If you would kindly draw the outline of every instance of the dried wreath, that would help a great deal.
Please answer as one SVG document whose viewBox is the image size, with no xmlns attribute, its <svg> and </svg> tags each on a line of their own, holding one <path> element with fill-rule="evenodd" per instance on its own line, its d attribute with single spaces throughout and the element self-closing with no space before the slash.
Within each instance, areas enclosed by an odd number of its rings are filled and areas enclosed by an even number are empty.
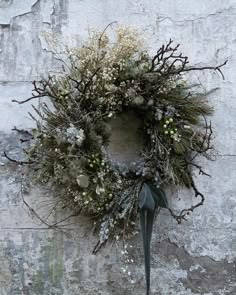
<svg viewBox="0 0 236 295">
<path fill-rule="evenodd" d="M 147 287 L 147 294 L 150 288 L 150 245 L 152 229 L 155 212 L 161 207 L 168 208 L 171 214 L 179 223 L 193 210 L 203 204 L 205 196 L 196 188 L 192 171 L 196 167 L 200 174 L 208 175 L 196 161 L 198 155 L 209 157 L 208 152 L 211 148 L 212 129 L 205 116 L 212 115 L 212 108 L 207 103 L 205 94 L 198 92 L 199 88 L 188 84 L 184 78 L 183 73 L 191 71 L 209 69 L 217 71 L 223 76 L 221 69 L 227 62 L 215 67 L 190 67 L 188 57 L 178 52 L 180 45 L 174 46 L 171 39 L 167 45 L 163 45 L 152 58 L 143 48 L 142 41 L 137 31 L 126 27 L 119 27 L 116 32 L 116 40 L 110 40 L 105 30 L 100 33 L 94 33 L 83 47 L 69 48 L 67 52 L 66 68 L 62 74 L 52 75 L 48 79 L 33 83 L 34 87 L 34 95 L 26 100 L 17 102 L 21 104 L 37 98 L 48 97 L 51 103 L 41 101 L 40 108 L 33 107 L 38 116 L 30 115 L 36 121 L 36 128 L 32 130 L 32 145 L 25 151 L 29 160 L 21 163 L 28 164 L 35 180 L 44 185 L 53 184 L 53 190 L 63 207 L 70 208 L 76 215 L 82 211 L 93 218 L 100 230 L 99 241 L 94 250 L 95 254 L 109 238 L 119 235 L 128 237 L 133 230 L 140 215 L 144 244 Z M 133 113 L 141 119 L 144 145 L 140 153 L 140 159 L 128 166 L 114 161 L 107 151 L 110 135 L 109 124 L 113 118 L 124 113 Z M 194 195 L 201 199 L 198 203 L 176 215 L 168 206 L 164 191 L 170 184 L 185 187 L 193 190 Z"/>
</svg>

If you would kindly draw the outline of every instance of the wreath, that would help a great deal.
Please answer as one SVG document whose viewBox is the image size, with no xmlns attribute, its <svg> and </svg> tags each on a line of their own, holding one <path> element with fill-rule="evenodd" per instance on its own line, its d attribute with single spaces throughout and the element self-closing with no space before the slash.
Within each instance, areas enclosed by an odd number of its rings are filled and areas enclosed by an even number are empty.
<svg viewBox="0 0 236 295">
<path fill-rule="evenodd" d="M 50 100 L 41 101 L 39 108 L 33 107 L 37 115 L 30 113 L 37 126 L 30 131 L 31 145 L 24 151 L 28 159 L 20 164 L 28 164 L 33 181 L 53 188 L 53 193 L 63 208 L 70 208 L 75 215 L 83 212 L 91 217 L 99 230 L 99 240 L 94 249 L 95 254 L 107 240 L 116 236 L 129 237 L 135 229 L 136 223 L 140 218 L 144 243 L 146 275 L 148 293 L 150 288 L 150 243 L 154 216 L 160 207 L 167 208 L 178 223 L 196 208 L 204 203 L 204 195 L 198 190 L 193 177 L 193 168 L 198 169 L 199 173 L 207 175 L 196 160 L 198 156 L 210 157 L 212 128 L 207 118 L 213 111 L 199 85 L 192 85 L 186 81 L 184 73 L 198 70 L 211 69 L 217 71 L 223 76 L 221 69 L 227 62 L 215 67 L 190 67 L 188 57 L 179 52 L 179 45 L 174 46 L 171 39 L 168 44 L 161 46 L 154 56 L 149 55 L 138 32 L 131 28 L 118 27 L 115 40 L 110 39 L 106 29 L 102 32 L 95 32 L 83 46 L 67 49 L 62 73 L 52 75 L 38 82 L 33 82 L 34 88 L 33 96 L 23 101 L 16 101 L 21 104 L 44 96 Z M 110 125 L 112 120 L 122 114 L 135 115 L 141 120 L 141 129 L 144 143 L 138 160 L 127 166 L 112 159 L 107 149 L 111 134 Z M 170 185 L 185 187 L 192 190 L 199 202 L 177 215 L 168 206 L 165 190 Z"/>
</svg>

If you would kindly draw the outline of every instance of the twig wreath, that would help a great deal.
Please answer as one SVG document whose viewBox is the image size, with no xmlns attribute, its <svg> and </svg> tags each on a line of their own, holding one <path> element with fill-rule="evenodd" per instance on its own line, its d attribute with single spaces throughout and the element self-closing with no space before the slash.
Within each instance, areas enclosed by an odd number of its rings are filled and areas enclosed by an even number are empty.
<svg viewBox="0 0 236 295">
<path fill-rule="evenodd" d="M 209 105 L 204 94 L 200 93 L 186 81 L 183 75 L 186 72 L 209 69 L 217 71 L 223 76 L 221 69 L 227 61 L 215 67 L 190 67 L 188 57 L 179 52 L 179 45 L 174 45 L 171 39 L 167 45 L 162 45 L 155 55 L 151 56 L 143 49 L 141 39 L 137 31 L 126 27 L 118 27 L 115 41 L 111 41 L 106 31 L 93 34 L 84 46 L 67 50 L 66 68 L 62 74 L 52 75 L 45 80 L 33 83 L 33 96 L 17 103 L 23 104 L 34 99 L 47 97 L 52 105 L 42 101 L 39 108 L 33 107 L 38 116 L 30 115 L 36 121 L 36 126 L 30 133 L 32 138 L 30 148 L 24 150 L 28 160 L 19 162 L 23 165 L 27 163 L 35 181 L 44 185 L 52 185 L 54 194 L 59 198 L 62 207 L 70 208 L 75 215 L 81 212 L 90 216 L 99 228 L 99 240 L 93 251 L 95 254 L 107 240 L 116 236 L 129 237 L 140 218 L 144 244 L 147 294 L 150 289 L 150 245 L 154 216 L 161 207 L 167 208 L 179 224 L 188 214 L 204 203 L 204 196 L 197 188 L 193 178 L 193 168 L 198 169 L 200 174 L 207 175 L 196 161 L 198 156 L 210 157 L 208 151 L 212 149 L 211 141 L 212 135 L 211 123 L 207 122 L 207 116 L 212 114 L 213 110 Z M 144 146 L 140 153 L 140 159 L 128 167 L 113 160 L 107 151 L 110 135 L 109 124 L 113 118 L 123 114 L 133 113 L 142 120 L 142 129 Z M 164 190 L 170 185 L 190 188 L 199 202 L 177 215 L 169 208 Z M 9 160 L 14 161 L 5 153 Z"/>
</svg>

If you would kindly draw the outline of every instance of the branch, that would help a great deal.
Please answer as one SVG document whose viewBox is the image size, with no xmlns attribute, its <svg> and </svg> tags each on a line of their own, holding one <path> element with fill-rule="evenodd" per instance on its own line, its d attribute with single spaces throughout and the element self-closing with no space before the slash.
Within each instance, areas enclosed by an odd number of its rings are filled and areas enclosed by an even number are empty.
<svg viewBox="0 0 236 295">
<path fill-rule="evenodd" d="M 180 45 L 181 44 L 177 44 L 174 48 L 170 47 L 173 42 L 174 41 L 170 39 L 168 44 L 166 46 L 164 45 L 158 50 L 156 55 L 153 58 L 151 62 L 151 67 L 149 71 L 152 72 L 158 73 L 162 76 L 166 76 L 170 75 L 179 74 L 185 67 L 187 63 L 188 65 L 188 58 L 187 56 L 183 56 L 182 53 L 178 54 L 176 54 L 177 51 Z M 180 69 L 177 70 L 176 65 L 175 65 L 177 62 L 181 64 Z"/>
<path fill-rule="evenodd" d="M 25 100 L 21 101 L 16 100 L 12 100 L 12 102 L 15 102 L 19 104 L 23 104 L 34 99 L 44 97 L 46 96 L 46 94 L 44 95 L 36 95 L 29 98 Z"/>
<path fill-rule="evenodd" d="M 98 40 L 98 43 L 100 49 L 100 47 L 101 41 L 103 36 L 108 28 L 114 24 L 116 23 L 117 25 L 117 21 L 112 21 L 114 22 L 109 23 L 102 32 Z"/>
<path fill-rule="evenodd" d="M 42 224 L 46 225 L 48 229 L 52 229 L 63 233 L 68 236 L 71 237 L 71 234 L 70 234 L 64 230 L 62 230 L 59 226 L 58 228 L 58 223 L 60 223 L 60 222 L 53 224 L 48 223 L 48 222 L 37 213 L 36 210 L 33 209 L 25 199 L 24 197 L 23 188 L 23 184 L 21 181 L 21 195 L 23 203 L 28 209 L 30 213 L 38 219 Z M 69 217 L 64 219 L 64 222 L 67 218 L 68 219 L 73 216 L 76 216 L 74 215 L 70 215 Z"/>
<path fill-rule="evenodd" d="M 213 131 L 212 132 L 211 120 L 209 126 L 208 124 L 205 116 L 202 114 L 203 117 L 205 121 L 205 127 L 206 131 L 204 136 L 199 150 L 195 151 L 196 152 L 194 156 L 193 156 L 189 162 L 192 163 L 195 158 L 200 154 L 202 154 L 206 152 L 211 149 L 212 149 L 211 144 L 212 137 Z M 208 132 L 209 130 L 209 134 Z"/>
<path fill-rule="evenodd" d="M 30 142 L 32 140 L 30 139 L 22 139 L 21 137 L 20 141 L 21 143 Z"/>
<path fill-rule="evenodd" d="M 159 49 L 156 54 L 151 61 L 151 66 L 149 72 L 156 73 L 158 73 L 161 77 L 165 78 L 167 76 L 174 75 L 178 75 L 184 72 L 192 71 L 197 70 L 199 71 L 204 70 L 208 70 L 206 69 L 217 71 L 221 74 L 221 75 L 224 80 L 224 76 L 221 69 L 224 65 L 225 66 L 228 61 L 228 60 L 221 64 L 216 66 L 194 67 L 186 67 L 189 62 L 187 56 L 183 56 L 182 53 L 177 54 L 180 44 L 178 44 L 174 47 L 171 47 L 173 40 L 170 39 L 167 45 L 162 45 Z"/>
<path fill-rule="evenodd" d="M 7 154 L 4 150 L 3 156 L 9 160 L 11 162 L 21 165 L 28 165 L 33 164 L 36 162 L 34 161 L 19 161 L 15 159 L 13 159 L 7 155 Z"/>
<path fill-rule="evenodd" d="M 18 129 L 15 125 L 13 129 L 12 127 L 12 131 L 15 131 L 23 135 L 33 137 L 33 136 L 29 131 L 22 129 Z"/>
<path fill-rule="evenodd" d="M 78 81 L 77 80 L 73 78 L 69 75 L 68 78 L 69 79 L 75 83 L 76 83 L 76 84 L 75 88 L 80 92 L 82 92 L 82 89 L 81 91 L 80 86 L 83 81 L 82 80 Z"/>
<path fill-rule="evenodd" d="M 200 175 L 204 175 L 210 177 L 211 177 L 211 175 L 205 172 L 200 165 L 197 164 L 192 162 L 188 162 L 185 158 L 186 163 L 186 167 L 190 165 L 198 169 L 199 171 L 199 175 L 202 174 Z"/>
<path fill-rule="evenodd" d="M 178 224 L 181 224 L 182 220 L 187 220 L 186 217 L 188 215 L 192 212 L 198 207 L 203 205 L 205 200 L 204 196 L 197 188 L 193 180 L 192 179 L 191 186 L 194 192 L 195 198 L 200 197 L 200 201 L 195 205 L 193 205 L 189 208 L 188 209 L 184 209 L 179 213 L 181 214 L 177 215 L 171 210 L 173 209 L 168 208 L 168 209 L 172 216 L 173 217 L 176 219 Z"/>
<path fill-rule="evenodd" d="M 50 83 L 53 77 L 49 77 L 47 81 L 42 81 L 42 80 L 38 82 L 38 83 L 42 85 L 43 88 L 41 88 L 37 86 L 37 81 L 33 81 L 32 83 L 34 87 L 32 91 L 37 93 L 36 95 L 32 93 L 32 96 L 25 100 L 21 101 L 16 100 L 12 100 L 12 102 L 15 102 L 19 104 L 23 104 L 30 101 L 34 99 L 48 96 L 52 97 L 54 96 L 47 91 L 47 87 L 49 87 L 51 90 L 50 85 Z"/>
<path fill-rule="evenodd" d="M 214 66 L 197 67 L 191 67 L 182 69 L 181 73 L 182 72 L 192 71 L 197 70 L 197 71 L 204 70 L 208 70 L 206 69 L 217 71 L 220 73 L 224 81 L 225 78 L 221 70 L 221 68 L 227 64 L 228 60 L 225 60 L 225 62 L 219 65 L 214 67 Z"/>
</svg>

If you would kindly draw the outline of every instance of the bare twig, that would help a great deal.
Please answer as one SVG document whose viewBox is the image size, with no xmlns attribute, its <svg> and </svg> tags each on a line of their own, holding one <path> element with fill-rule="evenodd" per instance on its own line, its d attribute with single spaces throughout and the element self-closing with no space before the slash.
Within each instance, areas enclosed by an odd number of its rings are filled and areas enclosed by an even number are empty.
<svg viewBox="0 0 236 295">
<path fill-rule="evenodd" d="M 49 229 L 54 229 L 52 230 L 58 231 L 64 234 L 69 237 L 71 237 L 71 234 L 70 234 L 64 230 L 63 230 L 57 225 L 61 222 L 54 223 L 56 224 L 51 224 L 49 223 L 36 212 L 36 210 L 31 207 L 29 203 L 25 200 L 23 190 L 23 186 L 21 181 L 21 196 L 23 203 L 27 208 L 32 215 L 34 216 L 43 224 Z M 64 221 L 68 219 L 74 215 L 72 215 L 62 221 Z"/>
<path fill-rule="evenodd" d="M 181 211 L 179 215 L 176 215 L 173 211 L 172 209 L 168 208 L 168 209 L 172 216 L 173 217 L 177 220 L 178 224 L 181 224 L 182 220 L 186 220 L 186 216 L 188 215 L 195 210 L 195 209 L 204 204 L 204 200 L 205 200 L 204 196 L 197 188 L 193 180 L 192 179 L 191 186 L 194 192 L 195 198 L 200 197 L 200 201 L 196 204 L 191 206 L 190 208 L 184 209 Z"/>
<path fill-rule="evenodd" d="M 181 71 L 183 72 L 192 71 L 198 70 L 196 71 L 207 70 L 211 70 L 218 71 L 221 75 L 224 81 L 225 78 L 223 73 L 221 69 L 221 68 L 227 64 L 228 60 L 225 60 L 225 62 L 217 66 L 209 66 L 197 67 L 193 67 L 185 68 Z"/>
<path fill-rule="evenodd" d="M 9 160 L 10 161 L 17 164 L 22 165 L 28 165 L 33 164 L 36 162 L 34 161 L 19 161 L 8 156 L 6 152 L 4 150 L 3 156 Z"/>
<path fill-rule="evenodd" d="M 174 41 L 170 39 L 167 45 L 162 45 L 159 49 L 156 54 L 151 61 L 151 66 L 149 72 L 157 73 L 163 78 L 167 76 L 176 75 L 186 72 L 193 71 L 211 70 L 218 71 L 221 75 L 224 80 L 224 76 L 222 71 L 221 68 L 227 64 L 228 60 L 221 64 L 216 66 L 191 67 L 186 67 L 189 63 L 188 58 L 187 56 L 183 56 L 182 53 L 177 54 L 180 44 L 178 44 L 174 47 L 172 47 L 173 42 Z"/>
<path fill-rule="evenodd" d="M 15 131 L 19 133 L 20 134 L 27 136 L 33 137 L 33 135 L 28 131 L 24 129 L 18 129 L 15 125 L 13 129 L 12 127 L 12 131 Z"/>
<path fill-rule="evenodd" d="M 34 87 L 33 88 L 33 92 L 36 92 L 37 94 L 32 93 L 32 96 L 27 99 L 23 100 L 24 101 L 12 100 L 12 102 L 15 102 L 19 104 L 23 104 L 37 98 L 48 97 L 46 96 L 54 97 L 52 93 L 49 93 L 48 89 L 47 88 L 48 86 L 51 90 L 50 85 L 51 85 L 51 81 L 53 77 L 49 76 L 47 80 L 46 81 L 40 80 L 42 81 L 33 81 L 32 83 Z M 39 85 L 42 85 L 42 88 L 41 88 L 36 84 L 39 83 Z"/>
<path fill-rule="evenodd" d="M 114 22 L 109 23 L 102 32 L 98 40 L 99 47 L 100 49 L 100 44 L 103 36 L 108 28 L 114 24 L 118 22 L 116 21 L 112 21 Z"/>
</svg>

